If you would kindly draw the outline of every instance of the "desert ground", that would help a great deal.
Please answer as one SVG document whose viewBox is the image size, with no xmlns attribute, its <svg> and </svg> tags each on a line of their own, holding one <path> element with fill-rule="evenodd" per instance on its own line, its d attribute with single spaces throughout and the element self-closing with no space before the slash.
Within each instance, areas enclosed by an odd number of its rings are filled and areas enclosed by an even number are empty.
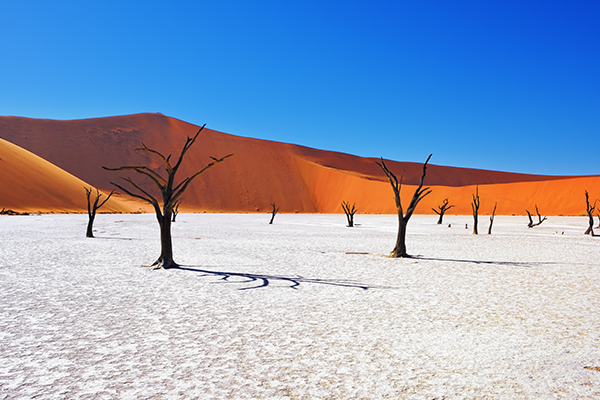
<svg viewBox="0 0 600 400">
<path fill-rule="evenodd" d="M 492 235 L 486 235 L 488 220 L 482 216 L 479 235 L 472 235 L 472 217 L 447 215 L 443 225 L 436 225 L 437 216 L 415 215 L 409 222 L 407 244 L 413 259 L 392 259 L 385 256 L 394 246 L 397 222 L 394 215 L 356 215 L 357 228 L 346 228 L 344 215 L 312 214 L 279 214 L 270 226 L 268 214 L 180 214 L 173 228 L 175 258 L 183 267 L 177 270 L 154 270 L 147 268 L 159 255 L 158 226 L 152 214 L 101 214 L 95 219 L 96 238 L 85 238 L 86 215 L 0 216 L 0 398 L 89 399 L 191 398 L 214 399 L 591 399 L 600 397 L 600 331 L 600 240 L 583 234 L 588 224 L 585 217 L 551 217 L 538 227 L 528 229 L 526 216 L 496 216 Z"/>
</svg>

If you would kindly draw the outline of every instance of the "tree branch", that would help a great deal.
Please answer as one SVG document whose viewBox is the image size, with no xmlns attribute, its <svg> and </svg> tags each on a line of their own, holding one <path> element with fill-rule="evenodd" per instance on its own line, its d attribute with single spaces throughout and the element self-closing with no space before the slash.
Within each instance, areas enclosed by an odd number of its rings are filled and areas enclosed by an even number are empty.
<svg viewBox="0 0 600 400">
<path fill-rule="evenodd" d="M 230 154 L 218 159 L 211 157 L 214 161 L 210 163 L 201 170 L 189 177 L 185 179 L 173 189 L 174 194 L 172 198 L 172 203 L 176 201 L 183 193 L 187 187 L 192 181 L 194 179 L 201 174 L 211 167 L 224 160 L 234 155 Z"/>
</svg>

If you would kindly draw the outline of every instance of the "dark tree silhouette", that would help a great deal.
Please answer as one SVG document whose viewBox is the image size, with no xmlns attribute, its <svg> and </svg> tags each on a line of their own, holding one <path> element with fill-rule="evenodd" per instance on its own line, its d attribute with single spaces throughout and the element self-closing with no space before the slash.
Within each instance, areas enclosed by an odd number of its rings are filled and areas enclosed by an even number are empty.
<svg viewBox="0 0 600 400">
<path fill-rule="evenodd" d="M 102 167 L 110 171 L 133 171 L 149 179 L 159 189 L 162 199 L 162 209 L 157 198 L 149 193 L 129 177 L 121 178 L 134 188 L 135 193 L 114 182 L 112 184 L 130 196 L 148 202 L 153 206 L 160 228 L 161 253 L 158 259 L 151 265 L 157 268 L 174 268 L 179 266 L 173 259 L 171 228 L 173 210 L 174 206 L 192 181 L 211 167 L 231 156 L 232 154 L 219 158 L 209 157 L 213 160 L 199 171 L 176 184 L 175 177 L 186 153 L 195 142 L 204 127 L 203 125 L 193 138 L 188 137 L 174 166 L 170 161 L 171 155 L 164 156 L 161 152 L 149 148 L 142 142 L 142 147 L 134 150 L 142 151 L 158 157 L 162 160 L 167 174 L 166 178 L 146 166 L 125 166 L 117 168 Z"/>
<path fill-rule="evenodd" d="M 88 188 L 84 187 L 86 194 L 87 200 L 88 222 L 86 234 L 86 237 L 93 238 L 93 224 L 96 216 L 97 210 L 103 206 L 110 198 L 116 191 L 112 190 L 105 200 L 99 203 L 99 201 L 102 195 L 96 187 L 96 193 L 95 200 L 91 203 L 91 199 L 92 187 Z"/>
<path fill-rule="evenodd" d="M 527 210 L 526 210 L 529 219 L 528 228 L 532 228 L 541 224 L 547 219 L 547 217 L 543 217 L 543 219 L 541 215 L 539 212 L 537 205 L 534 207 L 536 208 L 536 212 L 538 216 L 538 222 L 534 223 L 530 212 Z"/>
<path fill-rule="evenodd" d="M 0 215 L 21 215 L 20 213 L 11 209 L 7 209 L 3 208 L 4 209 L 0 210 Z"/>
<path fill-rule="evenodd" d="M 176 222 L 176 218 L 179 213 L 179 211 L 178 210 L 181 203 L 182 202 L 178 201 L 176 202 L 175 202 L 173 207 L 172 222 Z"/>
<path fill-rule="evenodd" d="M 357 211 L 355 207 L 355 202 L 350 208 L 349 202 L 342 201 L 342 203 L 341 204 L 347 218 L 348 223 L 347 227 L 354 227 L 354 215 L 355 215 Z"/>
<path fill-rule="evenodd" d="M 585 234 L 591 234 L 591 236 L 597 236 L 594 234 L 593 227 L 594 222 L 593 219 L 593 214 L 596 208 L 597 199 L 596 201 L 595 199 L 593 206 L 590 205 L 588 193 L 586 189 L 585 193 L 586 203 L 586 212 L 588 216 L 589 221 L 589 225 L 587 231 L 586 229 Z"/>
<path fill-rule="evenodd" d="M 271 214 L 271 218 L 269 224 L 273 224 L 274 219 L 276 215 L 279 210 L 279 208 L 277 208 L 274 202 L 272 204 L 271 202 L 272 209 Z"/>
<path fill-rule="evenodd" d="M 496 208 L 497 208 L 497 202 L 496 202 L 491 216 L 490 217 L 490 223 L 488 231 L 488 234 L 491 234 L 492 232 L 492 228 L 494 220 Z"/>
<path fill-rule="evenodd" d="M 400 194 L 404 172 L 403 173 L 399 181 L 396 177 L 387 167 L 382 157 L 381 159 L 381 163 L 377 162 L 388 178 L 394 192 L 395 199 L 398 215 L 399 226 L 396 245 L 389 257 L 399 258 L 402 257 L 410 257 L 406 251 L 406 244 L 405 244 L 407 224 L 419 202 L 425 197 L 432 192 L 429 187 L 423 188 L 424 180 L 426 173 L 427 165 L 432 155 L 431 153 L 423 165 L 423 170 L 419 185 L 415 192 L 407 209 L 406 214 L 403 211 Z"/>
<path fill-rule="evenodd" d="M 478 234 L 478 212 L 480 205 L 480 201 L 478 193 L 478 184 L 476 187 L 476 193 L 472 195 L 473 199 L 471 206 L 472 206 L 472 210 L 474 221 L 474 228 L 472 234 Z"/>
<path fill-rule="evenodd" d="M 432 209 L 435 213 L 439 215 L 439 218 L 437 224 L 442 224 L 443 222 L 443 217 L 446 211 L 455 206 L 453 205 L 449 205 L 449 201 L 447 197 L 445 200 L 444 198 L 442 205 L 438 207 L 439 211 L 433 208 Z"/>
</svg>

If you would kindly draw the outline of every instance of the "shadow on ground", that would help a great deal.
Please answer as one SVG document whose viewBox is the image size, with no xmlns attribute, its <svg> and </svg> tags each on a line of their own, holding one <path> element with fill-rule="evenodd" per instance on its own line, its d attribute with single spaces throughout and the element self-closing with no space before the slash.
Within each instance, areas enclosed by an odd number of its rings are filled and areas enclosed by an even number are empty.
<svg viewBox="0 0 600 400">
<path fill-rule="evenodd" d="M 237 290 L 243 290 L 265 288 L 273 281 L 285 282 L 289 284 L 291 289 L 296 289 L 302 284 L 316 284 L 352 288 L 356 288 L 364 290 L 373 289 L 398 289 L 394 287 L 373 285 L 358 283 L 350 280 L 322 279 L 307 278 L 300 276 L 290 277 L 286 276 L 268 275 L 238 272 L 232 272 L 208 270 L 192 266 L 180 266 L 174 270 L 190 271 L 201 274 L 200 276 L 215 276 L 228 283 L 243 284 L 258 283 L 249 287 L 244 287 Z M 230 281 L 231 278 L 243 278 L 243 281 Z"/>
<path fill-rule="evenodd" d="M 538 262 L 534 261 L 528 262 L 504 261 L 496 261 L 474 260 L 457 259 L 443 258 L 434 258 L 418 256 L 410 257 L 417 260 L 437 261 L 446 262 L 467 263 L 483 265 L 499 265 L 503 266 L 526 267 L 530 267 L 550 265 L 560 265 L 565 263 L 553 262 Z"/>
</svg>

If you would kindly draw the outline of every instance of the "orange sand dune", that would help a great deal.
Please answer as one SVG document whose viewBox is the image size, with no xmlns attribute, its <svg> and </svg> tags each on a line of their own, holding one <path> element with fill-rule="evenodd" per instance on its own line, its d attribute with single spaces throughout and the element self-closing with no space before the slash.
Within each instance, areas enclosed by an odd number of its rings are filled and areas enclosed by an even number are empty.
<svg viewBox="0 0 600 400">
<path fill-rule="evenodd" d="M 283 212 L 341 212 L 340 200 L 355 202 L 360 213 L 396 213 L 390 185 L 373 159 L 276 142 L 241 137 L 205 129 L 186 157 L 179 173 L 180 179 L 192 174 L 210 162 L 209 156 L 221 157 L 232 152 L 234 156 L 200 176 L 185 192 L 183 211 L 235 212 L 240 211 L 268 211 L 270 202 L 275 202 Z M 0 137 L 31 151 L 84 180 L 104 190 L 111 190 L 110 181 L 127 174 L 102 170 L 101 166 L 148 165 L 160 172 L 161 164 L 157 158 L 134 150 L 143 142 L 150 147 L 166 153 L 178 154 L 187 136 L 195 134 L 197 126 L 159 114 L 138 114 L 125 116 L 66 121 L 47 120 L 16 117 L 0 117 Z M 525 209 L 532 211 L 537 203 L 543 215 L 579 215 L 585 212 L 584 189 L 588 190 L 593 198 L 600 198 L 600 176 L 569 177 L 532 175 L 430 165 L 425 183 L 434 190 L 420 205 L 416 212 L 433 214 L 431 209 L 447 197 L 457 206 L 449 212 L 453 214 L 471 214 L 471 195 L 479 184 L 482 214 L 491 212 L 494 202 L 498 202 L 497 214 L 525 214 Z M 386 161 L 391 170 L 400 175 L 405 170 L 403 194 L 408 202 L 421 175 L 422 163 Z"/>
<path fill-rule="evenodd" d="M 0 139 L 0 180 L 1 184 L 0 199 L 0 207 L 20 212 L 61 212 L 83 212 L 87 210 L 87 203 L 84 187 L 91 187 L 85 182 L 30 152 L 4 140 Z M 132 212 L 131 208 L 112 198 L 99 210 L 103 212 Z"/>
</svg>

